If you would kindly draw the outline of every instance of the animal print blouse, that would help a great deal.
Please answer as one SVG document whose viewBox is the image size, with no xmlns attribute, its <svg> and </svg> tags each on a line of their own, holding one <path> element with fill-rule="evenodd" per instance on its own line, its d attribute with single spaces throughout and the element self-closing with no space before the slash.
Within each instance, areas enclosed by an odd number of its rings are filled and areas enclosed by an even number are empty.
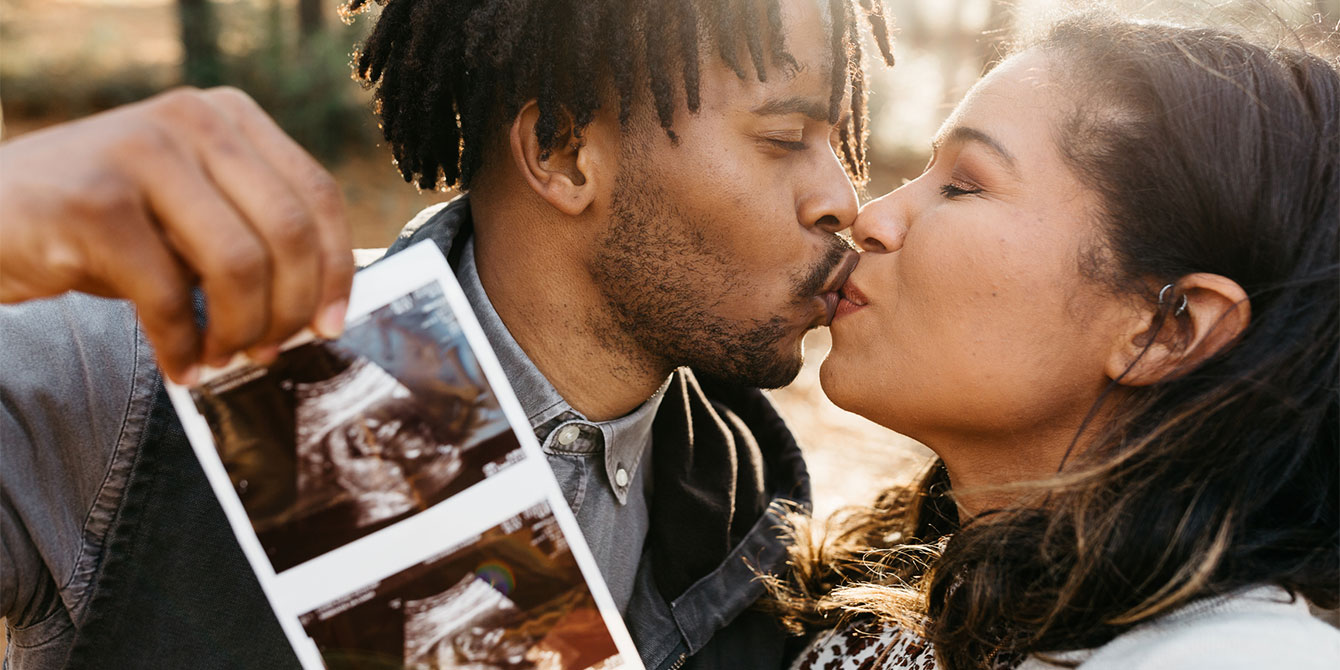
<svg viewBox="0 0 1340 670">
<path fill-rule="evenodd" d="M 791 670 L 933 670 L 937 668 L 932 647 L 928 641 L 902 628 L 870 623 L 854 623 L 848 626 L 818 634 L 793 665 Z"/>
</svg>

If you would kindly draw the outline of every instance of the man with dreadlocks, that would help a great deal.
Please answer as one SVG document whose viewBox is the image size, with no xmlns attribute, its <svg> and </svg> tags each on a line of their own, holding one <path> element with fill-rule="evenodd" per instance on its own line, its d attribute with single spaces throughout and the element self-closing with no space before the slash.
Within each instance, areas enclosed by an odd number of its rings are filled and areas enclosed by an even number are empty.
<svg viewBox="0 0 1340 670">
<path fill-rule="evenodd" d="M 759 387 L 786 385 L 800 368 L 802 335 L 829 320 L 855 255 L 837 236 L 857 213 L 852 182 L 864 179 L 865 100 L 859 34 L 865 16 L 886 61 L 891 59 L 883 7 L 875 0 L 377 0 L 382 12 L 354 64 L 374 94 L 382 128 L 402 175 L 422 188 L 458 186 L 469 194 L 421 213 L 388 252 L 430 239 L 446 254 L 515 387 L 648 668 L 780 668 L 787 646 L 780 626 L 750 606 L 764 593 L 754 571 L 776 569 L 785 557 L 774 502 L 808 503 L 808 480 L 799 449 Z M 3 478 L 4 612 L 15 632 L 10 661 L 17 667 L 283 667 L 295 663 L 164 397 L 128 303 L 68 296 L 0 310 L 5 378 Z M 264 361 L 301 325 L 337 332 L 348 284 L 347 246 L 329 180 L 244 96 L 234 91 L 180 92 L 5 147 L 0 160 L 30 169 L 0 177 L 0 193 L 29 203 L 4 220 L 0 300 L 13 303 L 78 289 L 131 300 L 166 374 L 189 383 L 195 367 L 243 350 Z M 194 285 L 207 297 L 209 328 L 197 333 L 188 296 Z M 73 151 L 84 159 L 72 177 L 53 186 L 50 176 Z M 373 3 L 348 0 L 350 17 Z M 79 186 L 99 184 L 93 204 Z"/>
</svg>

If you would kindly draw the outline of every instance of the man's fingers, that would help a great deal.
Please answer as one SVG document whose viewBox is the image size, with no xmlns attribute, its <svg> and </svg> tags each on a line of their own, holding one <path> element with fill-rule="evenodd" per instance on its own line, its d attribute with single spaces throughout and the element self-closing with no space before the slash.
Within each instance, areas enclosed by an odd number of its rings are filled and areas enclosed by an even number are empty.
<svg viewBox="0 0 1340 670">
<path fill-rule="evenodd" d="M 174 152 L 160 152 L 132 167 L 141 173 L 139 181 L 145 185 L 149 207 L 160 224 L 166 241 L 195 273 L 207 300 L 208 319 L 202 353 L 203 362 L 213 365 L 222 364 L 233 354 L 258 343 L 267 332 L 270 313 L 271 261 L 266 245 L 242 217 L 194 157 L 180 149 Z"/>
<path fill-rule="evenodd" d="M 184 89 L 6 144 L 0 154 L 10 167 L 0 185 L 5 197 L 6 271 L 0 278 L 0 300 L 20 301 L 76 289 L 129 298 L 140 306 L 145 327 L 160 350 L 165 370 L 176 376 L 196 362 L 219 363 L 240 350 L 268 351 L 305 324 L 316 324 L 320 333 L 333 334 L 341 325 L 353 269 L 341 196 L 329 174 L 290 139 L 244 94 L 234 90 L 201 91 Z M 193 281 L 204 290 L 209 312 L 206 334 L 198 337 L 189 298 Z"/>
<path fill-rule="evenodd" d="M 314 239 L 307 240 L 307 252 L 316 251 L 319 277 L 316 317 L 310 321 L 321 336 L 332 337 L 341 331 L 354 269 L 348 225 L 345 215 L 342 193 L 330 174 L 272 121 L 254 101 L 237 89 L 217 88 L 206 91 L 205 96 L 222 109 L 226 109 L 251 145 L 278 173 L 306 204 L 315 224 Z"/>
<path fill-rule="evenodd" d="M 261 348 L 275 347 L 314 319 L 320 295 L 321 257 L 317 252 L 317 214 L 294 190 L 284 176 L 264 158 L 226 109 L 209 109 L 192 113 L 190 122 L 192 131 L 182 139 L 191 143 L 204 166 L 204 170 L 265 247 L 269 260 L 270 273 L 268 326 L 255 345 Z M 206 107 L 215 106 L 207 98 L 199 103 Z"/>
<path fill-rule="evenodd" d="M 155 350 L 161 369 L 173 380 L 185 385 L 196 382 L 201 343 L 195 323 L 190 276 L 170 249 L 161 243 L 152 223 L 142 216 L 119 219 L 115 230 L 109 230 L 107 235 L 90 234 L 85 239 L 90 248 L 85 256 L 90 259 L 89 280 L 97 285 L 76 287 L 93 293 L 123 297 L 135 305 L 146 335 Z M 125 272 L 124 267 L 135 267 L 137 272 Z"/>
</svg>

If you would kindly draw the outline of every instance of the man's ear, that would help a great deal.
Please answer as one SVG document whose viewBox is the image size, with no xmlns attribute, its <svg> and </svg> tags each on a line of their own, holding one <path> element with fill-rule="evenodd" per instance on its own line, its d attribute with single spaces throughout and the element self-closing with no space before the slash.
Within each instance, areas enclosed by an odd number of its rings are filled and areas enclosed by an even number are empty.
<svg viewBox="0 0 1340 670">
<path fill-rule="evenodd" d="M 535 100 L 526 103 L 517 114 L 510 129 L 510 148 L 514 162 L 531 188 L 555 208 L 571 216 L 579 215 L 589 207 L 597 194 L 597 164 L 600 160 L 598 147 L 588 147 L 585 139 L 574 132 L 571 116 L 564 111 L 560 115 L 554 146 L 546 149 L 541 146 L 534 129 L 541 115 Z"/>
<path fill-rule="evenodd" d="M 1235 341 L 1250 323 L 1251 309 L 1246 292 L 1234 281 L 1220 275 L 1205 273 L 1194 273 L 1183 277 L 1163 293 L 1163 300 L 1155 306 L 1143 300 L 1133 310 L 1130 326 L 1115 346 L 1106 366 L 1106 375 L 1124 385 L 1143 386 L 1173 378 L 1191 370 Z"/>
</svg>

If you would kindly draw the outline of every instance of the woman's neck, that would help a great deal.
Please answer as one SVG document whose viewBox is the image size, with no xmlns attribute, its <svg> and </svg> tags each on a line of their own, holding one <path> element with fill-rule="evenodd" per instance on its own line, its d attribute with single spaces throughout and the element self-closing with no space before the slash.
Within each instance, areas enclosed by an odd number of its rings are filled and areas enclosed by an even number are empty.
<svg viewBox="0 0 1340 670">
<path fill-rule="evenodd" d="M 1076 429 L 1072 426 L 1037 432 L 1029 436 L 1014 434 L 971 439 L 947 437 L 924 442 L 944 461 L 961 520 L 966 520 L 983 512 L 1008 506 L 1025 493 L 1024 489 L 1014 485 L 1042 480 L 1057 473 L 1075 437 Z"/>
</svg>

